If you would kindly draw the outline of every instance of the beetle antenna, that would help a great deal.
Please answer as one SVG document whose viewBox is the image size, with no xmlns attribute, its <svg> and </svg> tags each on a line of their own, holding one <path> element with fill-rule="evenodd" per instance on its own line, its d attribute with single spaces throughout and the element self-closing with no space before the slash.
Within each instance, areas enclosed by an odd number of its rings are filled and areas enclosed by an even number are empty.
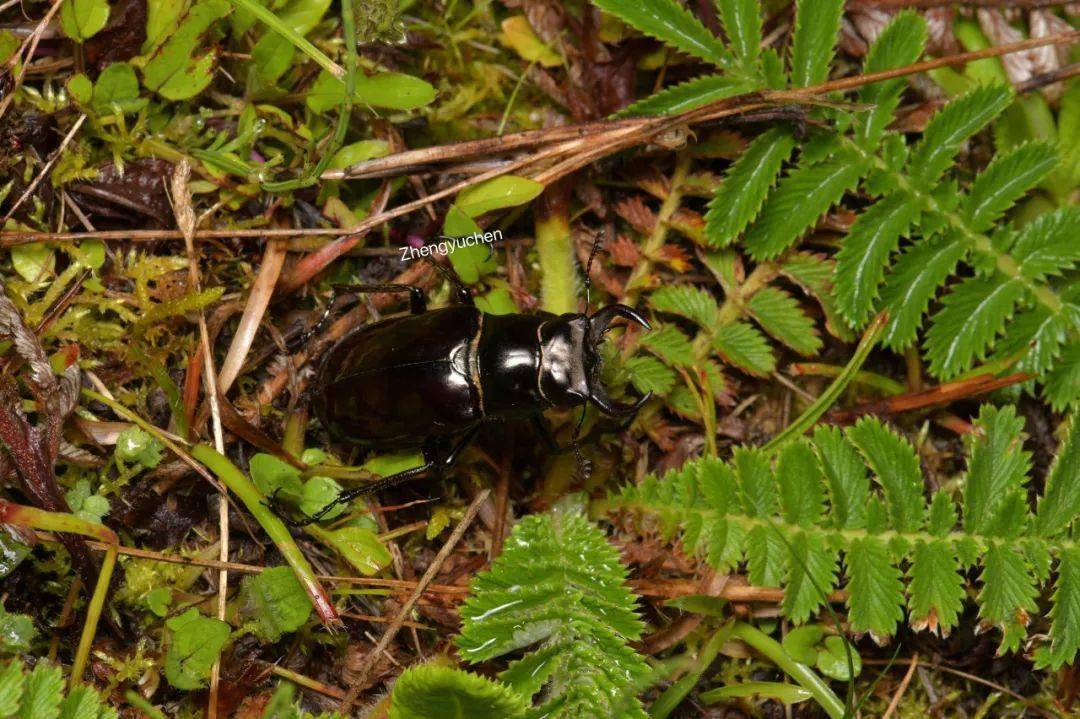
<svg viewBox="0 0 1080 719">
<path fill-rule="evenodd" d="M 602 233 L 598 232 L 591 249 L 587 262 L 585 272 L 584 283 L 586 299 L 586 313 L 591 302 L 591 268 L 596 255 L 600 249 L 601 243 Z"/>
</svg>

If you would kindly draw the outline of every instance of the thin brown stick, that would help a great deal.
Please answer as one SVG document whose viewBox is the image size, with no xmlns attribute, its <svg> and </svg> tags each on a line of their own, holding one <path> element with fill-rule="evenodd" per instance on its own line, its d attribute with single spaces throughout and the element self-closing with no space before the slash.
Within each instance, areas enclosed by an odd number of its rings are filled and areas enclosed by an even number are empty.
<svg viewBox="0 0 1080 719">
<path fill-rule="evenodd" d="M 1080 62 L 1074 62 L 1052 71 L 1036 75 L 1021 83 L 1016 86 L 1018 92 L 1025 93 L 1033 91 L 1076 76 L 1080 74 Z"/>
<path fill-rule="evenodd" d="M 427 585 L 430 584 L 444 563 L 463 536 L 489 495 L 491 490 L 485 489 L 476 496 L 446 542 L 440 550 L 421 578 L 413 592 L 403 605 L 394 620 L 380 638 L 377 644 L 363 659 L 355 678 L 351 683 L 347 694 L 339 706 L 339 711 L 347 715 L 351 713 L 352 706 L 359 694 L 364 688 L 375 663 L 392 641 L 417 603 Z"/>
<path fill-rule="evenodd" d="M 973 674 L 934 663 L 914 659 L 864 660 L 864 664 L 875 665 L 903 665 L 918 661 L 922 667 L 944 672 L 987 687 L 1007 695 L 1021 702 L 1030 709 L 1051 719 L 1063 719 L 1061 714 L 1044 708 L 1033 701 L 1001 685 Z"/>
<path fill-rule="evenodd" d="M 912 679 L 919 664 L 919 656 L 916 652 L 910 661 L 908 669 L 900 683 L 881 719 L 889 719 L 896 710 L 908 687 Z"/>
</svg>

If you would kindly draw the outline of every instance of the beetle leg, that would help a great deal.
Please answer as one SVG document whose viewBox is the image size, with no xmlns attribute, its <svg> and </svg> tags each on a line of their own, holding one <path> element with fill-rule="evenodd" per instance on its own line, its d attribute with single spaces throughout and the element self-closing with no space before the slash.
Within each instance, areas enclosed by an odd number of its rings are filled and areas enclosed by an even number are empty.
<svg viewBox="0 0 1080 719">
<path fill-rule="evenodd" d="M 336 507 L 350 502 L 354 499 L 369 494 L 377 493 L 403 483 L 431 475 L 438 477 L 453 465 L 462 451 L 471 443 L 479 429 L 478 425 L 465 431 L 450 449 L 444 453 L 445 446 L 442 440 L 433 438 L 426 441 L 423 448 L 424 464 L 390 475 L 371 483 L 340 493 L 337 497 L 308 518 L 298 521 L 282 517 L 291 526 L 301 527 L 319 521 Z M 269 506 L 274 509 L 274 501 L 272 497 Z"/>
<path fill-rule="evenodd" d="M 431 265 L 433 269 L 451 284 L 457 296 L 458 301 L 462 304 L 473 306 L 474 302 L 471 292 L 452 269 L 445 266 L 437 262 L 431 257 L 423 258 Z"/>
<path fill-rule="evenodd" d="M 334 285 L 333 290 L 340 292 L 347 292 L 359 294 L 368 293 L 410 292 L 410 312 L 415 315 L 424 313 L 427 309 L 427 302 L 422 288 L 412 285 L 396 283 L 378 283 L 374 284 L 344 284 Z"/>
</svg>

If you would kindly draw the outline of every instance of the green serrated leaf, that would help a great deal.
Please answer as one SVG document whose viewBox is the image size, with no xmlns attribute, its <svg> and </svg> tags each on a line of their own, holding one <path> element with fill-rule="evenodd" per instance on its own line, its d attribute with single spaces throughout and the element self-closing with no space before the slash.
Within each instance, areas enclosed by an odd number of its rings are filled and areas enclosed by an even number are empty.
<svg viewBox="0 0 1080 719">
<path fill-rule="evenodd" d="M 724 67 L 730 65 L 730 55 L 719 39 L 714 35 L 686 9 L 673 0 L 593 0 L 597 6 L 643 33 L 717 66 Z"/>
<path fill-rule="evenodd" d="M 985 171 L 979 174 L 961 204 L 961 209 L 970 228 L 975 232 L 984 232 L 990 229 L 1006 210 L 1051 172 L 1058 163 L 1059 159 L 1056 149 L 1048 143 L 1032 142 L 1017 147 L 1004 154 L 998 155 Z"/>
<path fill-rule="evenodd" d="M 882 305 L 889 314 L 890 319 L 882 339 L 884 345 L 896 351 L 902 351 L 913 343 L 922 318 L 938 289 L 953 273 L 958 263 L 967 253 L 967 248 L 959 238 L 951 234 L 917 243 L 907 249 L 895 262 L 882 290 Z"/>
<path fill-rule="evenodd" d="M 625 108 L 617 113 L 616 117 L 656 116 L 681 113 L 723 99 L 751 92 L 758 88 L 755 84 L 739 78 L 718 74 L 699 77 L 664 89 Z"/>
<path fill-rule="evenodd" d="M 1074 414 L 1067 419 L 1065 436 L 1047 476 L 1044 495 L 1039 501 L 1035 519 L 1035 529 L 1040 537 L 1053 537 L 1063 532 L 1080 513 L 1080 422 Z"/>
<path fill-rule="evenodd" d="M 1004 502 L 1009 495 L 1022 490 L 1030 465 L 1030 454 L 1023 450 L 1022 441 L 1023 418 L 1017 417 L 1014 408 L 1007 406 L 1000 409 L 985 406 L 976 420 L 976 431 L 965 438 L 968 445 L 968 468 L 964 492 L 964 528 L 972 534 L 991 534 L 990 529 Z"/>
<path fill-rule="evenodd" d="M 569 719 L 584 716 L 615 716 L 642 719 L 646 716 L 636 696 L 637 684 L 648 672 L 644 661 L 627 644 L 641 636 L 644 626 L 635 611 L 635 600 L 625 587 L 626 573 L 616 552 L 600 531 L 579 514 L 561 512 L 554 515 L 530 515 L 516 524 L 502 552 L 488 570 L 473 578 L 470 596 L 461 608 L 462 630 L 456 642 L 462 657 L 471 662 L 483 661 L 528 648 L 524 657 L 512 665 L 501 677 L 524 696 L 531 696 L 547 686 L 537 710 L 554 719 Z"/>
<path fill-rule="evenodd" d="M 948 380 L 972 366 L 976 358 L 982 358 L 998 333 L 1002 331 L 1012 314 L 1017 302 L 1023 297 L 1026 288 L 1018 278 L 1007 279 L 995 274 L 990 276 L 975 277 L 964 280 L 943 300 L 943 309 L 934 315 L 926 340 L 927 355 L 931 371 L 935 376 Z"/>
<path fill-rule="evenodd" d="M 641 346 L 649 350 L 670 365 L 678 367 L 689 367 L 695 365 L 695 359 L 693 347 L 689 338 L 673 325 L 666 325 L 644 334 L 640 339 Z"/>
<path fill-rule="evenodd" d="M 713 347 L 727 363 L 750 374 L 758 376 L 766 376 L 775 369 L 776 359 L 765 337 L 753 326 L 745 322 L 736 322 L 718 327 L 713 333 Z"/>
<path fill-rule="evenodd" d="M 984 127 L 1007 107 L 1012 102 L 1013 94 L 1009 87 L 1002 85 L 980 85 L 966 94 L 954 100 L 933 116 L 927 125 L 919 143 L 914 147 L 908 167 L 913 186 L 923 188 L 932 187 L 951 164 L 962 143 Z"/>
<path fill-rule="evenodd" d="M 915 629 L 926 629 L 941 634 L 946 634 L 956 626 L 966 596 L 963 577 L 959 573 L 960 567 L 953 551 L 946 542 L 935 541 L 917 544 L 914 550 L 910 569 L 911 583 L 909 602 L 912 623 Z"/>
<path fill-rule="evenodd" d="M 796 87 L 807 87 L 821 83 L 827 78 L 834 51 L 844 6 L 843 0 L 796 0 L 796 17 L 791 49 L 791 84 Z"/>
<path fill-rule="evenodd" d="M 836 258 L 835 294 L 839 311 L 855 329 L 862 328 L 874 313 L 878 289 L 882 281 L 891 256 L 898 246 L 900 239 L 918 219 L 921 209 L 918 202 L 904 194 L 898 193 L 887 197 L 860 214 L 852 225 Z"/>
<path fill-rule="evenodd" d="M 0 672 L 0 716 L 8 717 L 18 711 L 23 693 L 26 680 L 23 670 L 23 664 L 21 660 L 13 659 Z"/>
<path fill-rule="evenodd" d="M 860 451 L 884 492 L 892 528 L 901 531 L 914 531 L 923 524 L 924 485 L 918 457 L 914 449 L 906 439 L 886 428 L 875 418 L 864 418 L 846 430 L 847 439 Z"/>
<path fill-rule="evenodd" d="M 629 359 L 624 365 L 629 374 L 631 383 L 637 391 L 643 394 L 650 392 L 660 396 L 666 396 L 674 386 L 677 378 L 675 372 L 655 358 L 642 356 Z"/>
<path fill-rule="evenodd" d="M 712 331 L 717 328 L 719 321 L 719 307 L 712 295 L 702 289 L 688 285 L 676 284 L 657 289 L 649 298 L 649 304 L 655 311 L 674 314 L 692 320 L 704 329 Z"/>
<path fill-rule="evenodd" d="M 731 167 L 709 204 L 706 216 L 706 236 L 710 245 L 714 247 L 728 246 L 758 214 L 770 189 L 775 182 L 782 165 L 790 156 L 795 144 L 794 136 L 784 128 L 774 128 L 757 137 Z"/>
<path fill-rule="evenodd" d="M 1009 547 L 994 543 L 986 552 L 983 571 L 981 575 L 982 589 L 979 594 L 980 618 L 989 623 L 999 627 L 1003 630 L 1002 651 L 1016 650 L 1022 641 L 1028 613 L 1033 612 L 1037 609 L 1035 598 L 1037 594 L 1032 577 L 1024 557 Z"/>
<path fill-rule="evenodd" d="M 928 32 L 926 21 L 916 11 L 906 10 L 899 13 L 889 22 L 869 49 L 863 67 L 863 73 L 867 75 L 912 64 L 920 58 L 924 50 Z M 864 86 L 859 92 L 860 101 L 872 107 L 859 121 L 857 128 L 858 136 L 864 149 L 872 149 L 878 144 L 899 103 L 901 93 L 907 82 L 907 78 L 897 78 Z"/>
<path fill-rule="evenodd" d="M 1077 240 L 1080 235 L 1080 207 L 1071 206 L 1040 216 L 1022 229 L 1012 248 L 1012 255 L 1019 264 L 1022 275 L 1030 280 L 1041 281 L 1048 277 L 1061 275 L 1080 261 L 1080 244 Z"/>
<path fill-rule="evenodd" d="M 725 33 L 736 57 L 747 71 L 753 70 L 757 62 L 762 41 L 762 25 L 760 4 L 758 0 L 717 0 L 716 4 Z"/>
<path fill-rule="evenodd" d="M 893 563 L 885 542 L 871 536 L 853 541 L 846 555 L 847 572 L 849 577 L 848 588 L 849 620 L 854 631 L 868 631 L 878 637 L 892 636 L 898 622 L 903 618 L 903 587 L 900 571 Z"/>
<path fill-rule="evenodd" d="M 808 166 L 800 166 L 788 174 L 766 201 L 758 218 L 750 227 L 745 236 L 745 244 L 752 257 L 757 260 L 771 259 L 792 245 L 849 190 L 853 189 L 865 171 L 862 161 L 854 157 L 843 154 L 823 162 Z"/>
<path fill-rule="evenodd" d="M 747 310 L 764 330 L 774 338 L 797 352 L 806 356 L 815 356 L 822 346 L 822 341 L 813 321 L 805 313 L 800 305 L 790 294 L 779 288 L 770 286 L 755 292 L 746 303 Z"/>
<path fill-rule="evenodd" d="M 504 684 L 452 667 L 431 663 L 407 668 L 394 683 L 389 712 L 390 719 L 514 719 L 523 715 L 527 706 L 524 698 Z"/>
<path fill-rule="evenodd" d="M 63 690 L 63 679 L 60 667 L 46 662 L 39 662 L 28 676 L 25 686 L 25 692 L 17 715 L 18 719 L 56 719 L 59 714 L 59 708 Z"/>
</svg>

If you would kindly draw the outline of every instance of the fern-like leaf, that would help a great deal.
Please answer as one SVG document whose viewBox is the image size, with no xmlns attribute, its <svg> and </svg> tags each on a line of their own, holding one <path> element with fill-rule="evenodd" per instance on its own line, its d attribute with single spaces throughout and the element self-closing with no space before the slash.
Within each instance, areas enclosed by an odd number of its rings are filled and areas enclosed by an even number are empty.
<svg viewBox="0 0 1080 719">
<path fill-rule="evenodd" d="M 745 244 L 752 257 L 757 260 L 771 259 L 792 245 L 848 191 L 852 189 L 866 170 L 860 159 L 847 154 L 841 154 L 818 164 L 798 167 L 782 180 L 777 188 L 767 199 L 759 217 L 746 233 Z"/>
<path fill-rule="evenodd" d="M 651 357 L 638 356 L 628 359 L 624 366 L 630 377 L 630 381 L 638 392 L 643 394 L 652 392 L 660 396 L 665 396 L 671 391 L 675 384 L 676 378 L 675 372 L 656 359 Z"/>
<path fill-rule="evenodd" d="M 783 290 L 775 287 L 766 287 L 753 294 L 747 302 L 747 310 L 767 333 L 800 354 L 814 356 L 822 348 L 822 341 L 812 319 L 805 314 L 797 301 L 789 294 Z"/>
<path fill-rule="evenodd" d="M 714 567 L 732 568 L 744 557 L 748 572 L 767 579 L 781 576 L 785 590 L 795 593 L 780 605 L 785 616 L 803 618 L 816 597 L 805 588 L 810 576 L 828 593 L 839 564 L 836 549 L 843 553 L 851 626 L 880 638 L 892 633 L 903 614 L 906 587 L 909 620 L 914 627 L 946 633 L 956 626 L 966 595 L 970 567 L 978 568 L 979 588 L 976 601 L 983 623 L 1001 629 L 1003 649 L 1015 648 L 1023 639 L 1028 616 L 1036 610 L 1037 581 L 1047 581 L 1051 561 L 1056 561 L 1058 581 L 1052 615 L 1058 628 L 1050 633 L 1053 656 L 1040 649 L 1044 661 L 1072 662 L 1078 645 L 1062 623 L 1076 612 L 1079 553 L 1063 538 L 1080 516 L 1080 441 L 1074 420 L 1070 420 L 1066 438 L 1048 475 L 1045 494 L 1032 518 L 1023 492 L 1030 464 L 1021 447 L 1020 423 L 1012 408 L 1002 410 L 984 409 L 975 420 L 975 436 L 967 442 L 968 485 L 961 500 L 971 515 L 982 510 L 988 519 L 968 520 L 958 529 L 958 505 L 950 492 L 938 491 L 927 504 L 917 456 L 909 443 L 873 419 L 865 419 L 844 432 L 832 427 L 818 427 L 810 441 L 820 467 L 811 470 L 802 441 L 783 449 L 774 466 L 760 450 L 737 449 L 730 465 L 711 459 L 692 463 L 661 478 L 649 477 L 608 500 L 612 508 L 659 517 L 667 530 L 682 528 L 685 545 Z M 870 490 L 866 468 L 873 470 L 881 491 Z M 820 509 L 824 489 L 828 507 Z"/>
<path fill-rule="evenodd" d="M 447 717 L 467 717 L 471 719 L 516 719 L 526 712 L 526 700 L 506 685 L 456 668 L 432 663 L 408 668 L 395 680 L 388 719 L 443 719 Z"/>
<path fill-rule="evenodd" d="M 728 75 L 713 74 L 697 78 L 666 88 L 619 111 L 615 117 L 655 116 L 680 113 L 723 99 L 750 92 L 758 88 L 755 84 L 746 80 Z"/>
<path fill-rule="evenodd" d="M 909 165 L 909 172 L 915 187 L 926 188 L 934 186 L 950 164 L 964 142 L 984 127 L 1005 109 L 1012 101 L 1013 94 L 1010 88 L 1002 85 L 982 85 L 946 105 L 942 110 L 935 114 L 928 124 L 919 143 L 915 146 Z"/>
<path fill-rule="evenodd" d="M 796 20 L 791 49 L 791 83 L 797 87 L 806 87 L 819 84 L 826 79 L 832 59 L 844 5 L 844 0 L 798 0 L 796 4 Z"/>
<path fill-rule="evenodd" d="M 1060 358 L 1055 364 L 1054 369 L 1047 373 L 1044 383 L 1044 396 L 1054 409 L 1059 411 L 1071 406 L 1080 404 L 1080 342 L 1074 341 L 1066 346 Z"/>
<path fill-rule="evenodd" d="M 1052 145 L 1042 142 L 1032 142 L 1020 146 L 998 157 L 976 178 L 962 204 L 962 211 L 971 229 L 976 232 L 984 232 L 992 227 L 1004 212 L 1052 171 L 1059 161 L 1057 151 Z"/>
<path fill-rule="evenodd" d="M 648 349 L 670 365 L 678 367 L 688 367 L 696 363 L 693 348 L 689 339 L 679 329 L 672 325 L 665 325 L 643 335 L 641 339 L 642 346 Z"/>
<path fill-rule="evenodd" d="M 1039 281 L 1051 276 L 1059 275 L 1073 267 L 1080 259 L 1080 207 L 1072 206 L 1040 216 L 1022 229 L 1012 249 L 1012 255 L 1019 264 L 1022 276 L 1034 281 Z"/>
<path fill-rule="evenodd" d="M 910 346 L 915 339 L 921 320 L 938 289 L 955 270 L 958 263 L 967 253 L 967 247 L 957 238 L 951 234 L 915 244 L 906 250 L 894 264 L 892 271 L 882 290 L 882 305 L 889 314 L 890 319 L 882 339 L 884 345 L 900 352 Z"/>
<path fill-rule="evenodd" d="M 720 18 L 732 49 L 736 57 L 747 71 L 754 69 L 759 55 L 762 38 L 762 25 L 759 0 L 716 0 Z"/>
<path fill-rule="evenodd" d="M 902 193 L 896 193 L 882 200 L 858 216 L 848 232 L 843 245 L 837 256 L 835 288 L 839 311 L 855 329 L 862 327 L 873 313 L 879 287 L 884 277 L 886 267 L 901 238 L 917 220 L 921 209 L 917 201 Z"/>
<path fill-rule="evenodd" d="M 945 379 L 950 379 L 971 366 L 976 358 L 983 358 L 986 350 L 1011 317 L 1016 304 L 1024 294 L 1025 288 L 1019 278 L 1006 279 L 997 274 L 975 277 L 962 281 L 943 301 L 943 309 L 935 315 L 927 335 L 926 348 L 932 374 Z"/>
<path fill-rule="evenodd" d="M 979 418 L 980 432 L 968 435 L 968 467 L 964 495 L 964 529 L 970 533 L 991 534 L 998 524 L 998 517 L 1012 495 L 1023 492 L 1023 484 L 1030 466 L 1030 455 L 1023 450 L 1021 432 L 1024 419 L 1017 417 L 1012 406 L 999 409 L 989 406 L 983 408 Z"/>
<path fill-rule="evenodd" d="M 775 369 L 776 360 L 765 337 L 753 326 L 745 322 L 735 322 L 717 328 L 713 334 L 713 347 L 727 363 L 750 374 L 758 376 L 766 376 Z"/>
<path fill-rule="evenodd" d="M 654 310 L 678 315 L 693 321 L 702 327 L 710 330 L 716 328 L 719 322 L 719 308 L 714 297 L 704 290 L 687 285 L 673 285 L 657 289 L 649 298 L 649 303 Z"/>
<path fill-rule="evenodd" d="M 706 216 L 706 238 L 712 247 L 722 247 L 731 243 L 758 214 L 769 190 L 775 182 L 783 163 L 790 156 L 795 145 L 795 140 L 791 133 L 782 128 L 774 128 L 757 137 L 730 168 L 709 204 Z"/>
<path fill-rule="evenodd" d="M 689 54 L 722 67 L 730 66 L 730 55 L 720 40 L 687 10 L 674 0 L 594 0 L 597 6 L 643 33 L 658 39 Z"/>
<path fill-rule="evenodd" d="M 892 19 L 869 49 L 862 69 L 865 75 L 915 63 L 923 53 L 927 36 L 926 21 L 916 12 L 909 10 L 899 13 Z M 873 108 L 861 120 L 859 126 L 859 137 L 863 146 L 869 150 L 877 145 L 885 129 L 891 120 L 906 82 L 903 77 L 871 84 L 860 90 L 860 100 Z"/>
<path fill-rule="evenodd" d="M 534 715 L 552 717 L 611 716 L 646 717 L 634 694 L 635 683 L 646 674 L 646 664 L 627 644 L 640 637 L 644 627 L 636 612 L 634 598 L 625 587 L 626 573 L 617 553 L 599 530 L 578 514 L 530 515 L 516 525 L 502 553 L 489 570 L 477 576 L 471 584 L 471 595 L 461 609 L 462 631 L 456 641 L 463 657 L 471 662 L 485 661 L 530 647 L 534 650 L 513 665 L 500 677 L 524 696 L 532 696 L 547 684 L 544 702 Z"/>
</svg>

